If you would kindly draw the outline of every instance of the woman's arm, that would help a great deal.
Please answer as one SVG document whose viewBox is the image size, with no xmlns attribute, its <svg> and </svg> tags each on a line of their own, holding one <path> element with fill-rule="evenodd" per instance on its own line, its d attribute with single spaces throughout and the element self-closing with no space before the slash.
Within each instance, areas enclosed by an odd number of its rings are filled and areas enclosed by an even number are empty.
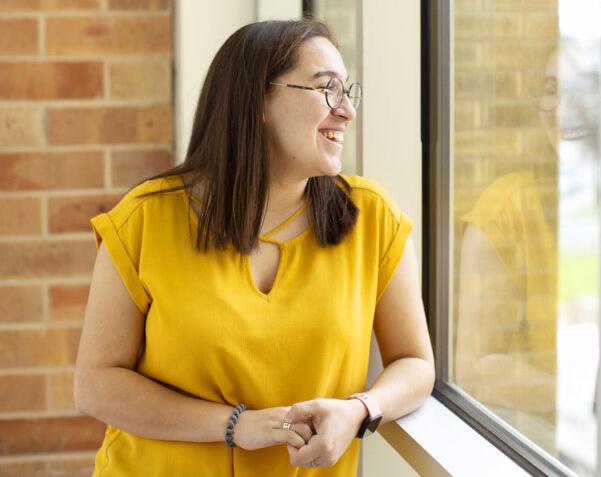
<svg viewBox="0 0 601 477">
<path fill-rule="evenodd" d="M 99 248 L 95 263 L 75 369 L 74 388 L 75 405 L 78 410 L 139 436 L 169 440 L 205 442 L 222 441 L 233 407 L 183 395 L 133 371 L 144 332 L 145 317 L 134 304 L 114 266 L 103 242 Z"/>
<path fill-rule="evenodd" d="M 140 312 L 129 295 L 111 259 L 105 246 L 101 243 L 96 259 L 75 369 L 74 396 L 77 410 L 138 436 L 154 439 L 197 442 L 224 442 L 226 428 L 234 408 L 228 405 L 203 400 L 169 388 L 134 371 L 144 331 L 145 316 Z M 311 428 L 306 424 L 298 423 L 293 431 L 281 429 L 281 422 L 289 407 L 275 407 L 259 410 L 249 410 L 242 412 L 234 430 L 234 442 L 247 450 L 284 444 L 300 447 L 311 437 Z"/>
<path fill-rule="evenodd" d="M 526 411 L 549 412 L 554 409 L 555 377 L 548 373 L 529 364 L 524 352 L 511 350 L 511 342 L 521 333 L 525 333 L 520 324 L 525 312 L 526 293 L 515 285 L 512 273 L 503 263 L 486 237 L 478 227 L 468 224 L 465 230 L 461 246 L 459 278 L 458 313 L 456 321 L 455 373 L 454 381 L 475 398 L 485 404 Z"/>
<path fill-rule="evenodd" d="M 417 409 L 432 391 L 435 379 L 434 359 L 420 289 L 416 254 L 411 236 L 407 240 L 403 255 L 393 275 L 376 308 L 374 320 L 374 329 L 380 350 L 384 369 L 367 393 L 376 400 L 383 413 L 381 424 L 397 419 Z"/>
</svg>

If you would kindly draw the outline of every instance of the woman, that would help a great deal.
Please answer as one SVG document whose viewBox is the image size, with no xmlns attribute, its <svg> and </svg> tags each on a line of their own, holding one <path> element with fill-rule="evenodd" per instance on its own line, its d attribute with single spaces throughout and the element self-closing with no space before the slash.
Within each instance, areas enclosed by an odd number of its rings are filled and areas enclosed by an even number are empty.
<svg viewBox="0 0 601 477">
<path fill-rule="evenodd" d="M 377 427 L 416 409 L 433 389 L 434 365 L 419 289 L 415 253 L 409 236 L 413 224 L 379 185 L 367 179 L 340 175 L 343 133 L 355 116 L 361 87 L 342 88 L 347 72 L 327 26 L 312 20 L 259 22 L 242 27 L 225 42 L 212 62 L 201 93 L 185 163 L 135 186 L 111 211 L 92 218 L 98 249 L 77 362 L 74 393 L 77 409 L 108 423 L 104 442 L 96 457 L 95 476 L 287 476 L 300 475 L 351 476 L 357 472 L 359 439 Z M 351 396 L 364 390 L 372 327 L 376 333 L 386 368 L 366 396 Z"/>
</svg>

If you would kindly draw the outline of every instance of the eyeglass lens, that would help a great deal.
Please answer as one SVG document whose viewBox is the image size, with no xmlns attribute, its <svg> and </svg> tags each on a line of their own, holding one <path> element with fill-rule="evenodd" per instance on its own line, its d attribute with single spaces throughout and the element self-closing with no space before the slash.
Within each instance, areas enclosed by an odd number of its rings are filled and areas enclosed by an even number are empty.
<svg viewBox="0 0 601 477">
<path fill-rule="evenodd" d="M 344 86 L 341 80 L 337 78 L 332 78 L 329 82 L 326 92 L 326 99 L 328 104 L 331 108 L 335 108 L 339 107 L 343 100 L 344 90 Z M 349 87 L 348 96 L 354 109 L 357 109 L 361 101 L 362 92 L 359 83 L 354 83 Z"/>
</svg>

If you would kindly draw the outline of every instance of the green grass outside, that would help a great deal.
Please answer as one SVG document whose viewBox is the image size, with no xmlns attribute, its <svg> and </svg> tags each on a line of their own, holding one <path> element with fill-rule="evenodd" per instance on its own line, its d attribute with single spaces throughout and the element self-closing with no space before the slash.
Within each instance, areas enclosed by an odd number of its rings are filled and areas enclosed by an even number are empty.
<svg viewBox="0 0 601 477">
<path fill-rule="evenodd" d="M 597 296 L 599 293 L 599 263 L 598 254 L 592 252 L 586 253 L 564 253 L 560 257 L 559 294 L 560 301 L 564 302 L 574 295 L 590 295 Z"/>
</svg>

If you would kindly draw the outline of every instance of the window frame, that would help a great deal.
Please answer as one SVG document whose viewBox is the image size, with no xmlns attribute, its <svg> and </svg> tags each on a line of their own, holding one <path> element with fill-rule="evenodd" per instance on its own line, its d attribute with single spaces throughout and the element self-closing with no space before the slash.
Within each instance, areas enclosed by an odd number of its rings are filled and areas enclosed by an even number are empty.
<svg viewBox="0 0 601 477">
<path fill-rule="evenodd" d="M 423 263 L 422 288 L 425 308 L 435 355 L 436 381 L 433 396 L 504 454 L 525 470 L 535 476 L 571 477 L 577 474 L 533 443 L 524 440 L 518 432 L 457 386 L 449 381 L 449 326 L 450 312 L 449 301 L 452 296 L 450 289 L 450 260 L 451 174 L 452 146 L 451 142 L 452 70 L 452 20 L 450 2 L 446 0 L 422 1 L 422 112 L 422 121 L 421 125 L 423 150 L 422 164 L 423 170 Z"/>
</svg>

